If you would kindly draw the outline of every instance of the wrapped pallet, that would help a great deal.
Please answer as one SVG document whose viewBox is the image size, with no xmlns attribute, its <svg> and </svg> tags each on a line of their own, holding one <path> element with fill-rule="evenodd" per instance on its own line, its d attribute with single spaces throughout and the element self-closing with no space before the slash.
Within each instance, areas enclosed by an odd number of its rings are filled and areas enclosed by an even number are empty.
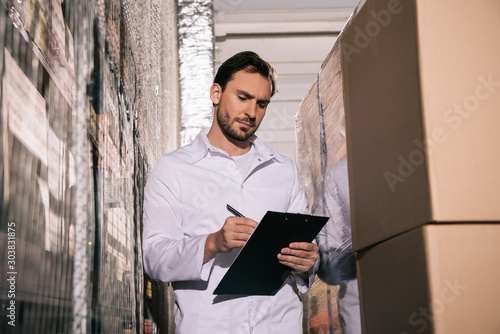
<svg viewBox="0 0 500 334">
<path fill-rule="evenodd" d="M 298 168 L 304 182 L 311 209 L 314 214 L 332 217 L 317 238 L 320 249 L 321 264 L 318 273 L 320 280 L 309 294 L 317 304 L 313 309 L 309 303 L 310 327 L 319 330 L 326 330 L 336 328 L 346 334 L 361 333 L 358 290 L 356 276 L 356 269 L 351 236 L 348 176 L 347 169 L 345 130 L 345 120 L 343 102 L 343 85 L 342 81 L 340 45 L 338 39 L 322 65 L 316 81 L 302 103 L 296 119 Z M 327 293 L 322 300 L 319 296 L 327 289 Z M 323 323 L 317 320 L 323 318 Z"/>
</svg>

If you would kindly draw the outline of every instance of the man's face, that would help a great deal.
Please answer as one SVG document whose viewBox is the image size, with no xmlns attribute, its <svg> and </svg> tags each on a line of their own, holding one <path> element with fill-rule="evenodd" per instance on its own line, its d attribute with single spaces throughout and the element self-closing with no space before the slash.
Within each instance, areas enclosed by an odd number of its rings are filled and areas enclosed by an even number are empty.
<svg viewBox="0 0 500 334">
<path fill-rule="evenodd" d="M 246 141 L 253 135 L 258 128 L 265 114 L 267 106 L 271 98 L 271 85 L 270 81 L 259 73 L 250 73 L 242 70 L 235 73 L 232 79 L 228 82 L 224 91 L 220 93 L 218 101 L 213 101 L 216 105 L 216 120 L 222 132 L 229 138 L 238 141 Z"/>
</svg>

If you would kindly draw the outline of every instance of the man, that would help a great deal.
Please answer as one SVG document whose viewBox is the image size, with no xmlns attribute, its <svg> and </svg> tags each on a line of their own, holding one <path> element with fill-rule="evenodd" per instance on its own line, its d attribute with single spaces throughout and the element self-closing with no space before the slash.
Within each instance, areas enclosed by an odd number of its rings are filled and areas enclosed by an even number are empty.
<svg viewBox="0 0 500 334">
<path fill-rule="evenodd" d="M 203 129 L 191 144 L 161 157 L 149 177 L 145 190 L 143 248 L 145 270 L 154 279 L 172 283 L 176 300 L 175 311 L 176 333 L 260 333 L 302 333 L 302 305 L 291 277 L 286 278 L 285 282 L 275 296 L 217 296 L 212 293 L 260 220 L 268 210 L 301 213 L 307 212 L 307 202 L 293 162 L 265 146 L 254 134 L 261 122 L 276 88 L 273 68 L 253 52 L 240 52 L 221 65 L 210 89 L 210 96 L 214 106 L 214 120 L 210 129 Z M 292 243 L 278 255 L 277 261 L 290 267 L 298 288 L 304 293 L 313 281 L 313 266 L 317 259 L 318 247 L 311 243 Z M 234 217 L 226 210 L 226 204 L 230 204 L 248 218 Z"/>
</svg>

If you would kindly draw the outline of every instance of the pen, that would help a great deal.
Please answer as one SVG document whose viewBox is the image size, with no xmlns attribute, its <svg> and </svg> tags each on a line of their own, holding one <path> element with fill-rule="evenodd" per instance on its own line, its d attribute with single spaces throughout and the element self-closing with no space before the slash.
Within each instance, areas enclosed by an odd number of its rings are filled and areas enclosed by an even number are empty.
<svg viewBox="0 0 500 334">
<path fill-rule="evenodd" d="M 230 212 L 234 215 L 238 217 L 245 217 L 242 214 L 228 204 L 227 205 L 226 207 L 229 212 Z"/>
</svg>

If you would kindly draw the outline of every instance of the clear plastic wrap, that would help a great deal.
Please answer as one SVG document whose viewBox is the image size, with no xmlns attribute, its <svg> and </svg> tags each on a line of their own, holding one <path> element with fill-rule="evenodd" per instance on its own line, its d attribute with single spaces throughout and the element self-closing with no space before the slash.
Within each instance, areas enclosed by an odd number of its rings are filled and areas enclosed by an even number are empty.
<svg viewBox="0 0 500 334">
<path fill-rule="evenodd" d="M 174 1 L 151 0 L 140 2 L 121 0 L 2 0 L 0 15 L 1 50 L 0 158 L 0 292 L 14 291 L 0 295 L 1 314 L 0 333 L 115 333 L 148 332 L 162 328 L 165 333 L 173 321 L 164 315 L 168 313 L 158 298 L 167 296 L 159 286 L 143 275 L 141 245 L 142 195 L 148 170 L 163 153 L 178 147 L 179 105 L 176 5 Z"/>
<path fill-rule="evenodd" d="M 361 333 L 359 299 L 357 286 L 355 258 L 352 249 L 352 241 L 350 219 L 349 190 L 347 167 L 343 90 L 340 45 L 339 38 L 323 63 L 316 81 L 302 103 L 296 118 L 297 146 L 297 164 L 306 189 L 312 213 L 331 217 L 317 239 L 320 250 L 320 264 L 318 275 L 321 280 L 310 291 L 311 297 L 316 301 L 316 305 L 306 304 L 306 313 L 311 327 L 316 318 L 329 319 L 319 327 L 332 333 L 338 330 L 345 334 Z M 364 4 L 364 0 L 358 6 L 344 28 L 348 27 L 355 14 Z"/>
</svg>

